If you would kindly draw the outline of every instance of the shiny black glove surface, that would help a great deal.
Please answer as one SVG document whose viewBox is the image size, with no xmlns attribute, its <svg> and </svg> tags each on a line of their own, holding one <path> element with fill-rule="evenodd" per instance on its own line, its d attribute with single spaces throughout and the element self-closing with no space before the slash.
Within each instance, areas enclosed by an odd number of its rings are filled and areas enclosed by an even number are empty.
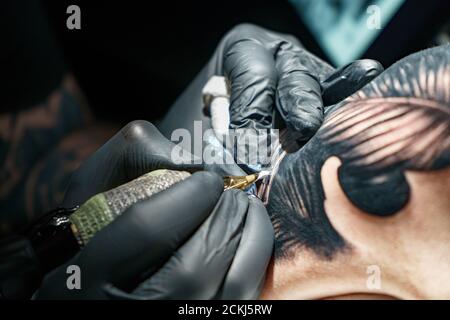
<svg viewBox="0 0 450 320">
<path fill-rule="evenodd" d="M 82 251 L 66 264 L 58 268 L 46 276 L 35 298 L 42 299 L 205 299 L 217 298 L 238 299 L 257 298 L 264 282 L 265 271 L 271 256 L 273 243 L 273 229 L 264 207 L 258 199 L 249 197 L 241 191 L 235 190 L 223 191 L 223 180 L 216 174 L 201 172 L 131 207 L 109 225 L 97 233 Z M 68 279 L 71 275 L 67 273 L 68 267 L 74 265 L 80 268 L 80 288 L 69 289 L 67 285 Z"/>
<path fill-rule="evenodd" d="M 195 165 L 190 153 L 184 152 L 173 152 L 177 146 L 162 135 L 154 125 L 146 121 L 138 120 L 130 123 L 123 128 L 80 166 L 72 176 L 63 201 L 62 206 L 67 208 L 80 205 L 92 196 L 118 186 L 156 169 L 167 169 L 191 171 L 201 170 L 203 165 Z"/>
<path fill-rule="evenodd" d="M 355 62 L 335 71 L 329 66 L 302 48 L 300 44 L 294 37 L 275 33 L 253 25 L 243 25 L 238 30 L 227 35 L 223 45 L 223 64 L 224 72 L 231 84 L 231 100 L 230 115 L 232 128 L 271 128 L 273 108 L 274 104 L 286 123 L 287 128 L 296 133 L 299 139 L 307 141 L 317 130 L 323 121 L 324 105 L 333 104 L 358 90 L 382 71 L 381 65 L 374 61 L 368 60 Z"/>
<path fill-rule="evenodd" d="M 186 128 L 193 131 L 193 120 L 206 120 L 199 111 L 202 107 L 201 90 L 212 75 L 225 75 L 231 84 L 230 128 L 241 128 L 269 129 L 272 127 L 274 110 L 276 108 L 287 126 L 298 140 L 307 140 L 316 132 L 323 120 L 324 106 L 335 104 L 358 90 L 384 70 L 378 62 L 371 60 L 363 60 L 355 62 L 336 70 L 304 49 L 294 37 L 269 31 L 260 27 L 244 23 L 234 28 L 223 38 L 211 60 L 194 81 L 173 106 L 159 128 L 167 137 L 175 128 Z"/>
</svg>

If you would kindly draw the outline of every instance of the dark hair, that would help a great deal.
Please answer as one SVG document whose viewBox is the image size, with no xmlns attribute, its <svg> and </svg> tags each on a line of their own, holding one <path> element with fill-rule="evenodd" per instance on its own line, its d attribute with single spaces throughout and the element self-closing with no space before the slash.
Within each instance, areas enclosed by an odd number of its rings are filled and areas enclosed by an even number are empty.
<svg viewBox="0 0 450 320">
<path fill-rule="evenodd" d="M 350 248 L 331 225 L 324 208 L 324 194 L 320 172 L 325 161 L 332 156 L 336 156 L 343 162 L 338 172 L 339 180 L 343 190 L 351 202 L 367 213 L 379 216 L 388 216 L 397 213 L 407 204 L 410 194 L 410 189 L 404 175 L 405 171 L 421 171 L 442 169 L 450 164 L 450 45 L 423 51 L 401 60 L 349 99 L 327 111 L 324 124 L 315 136 L 299 151 L 284 158 L 272 186 L 269 199 L 268 210 L 274 224 L 276 234 L 275 253 L 277 258 L 288 257 L 297 246 L 306 246 L 323 257 L 331 259 L 338 250 L 344 250 Z"/>
</svg>

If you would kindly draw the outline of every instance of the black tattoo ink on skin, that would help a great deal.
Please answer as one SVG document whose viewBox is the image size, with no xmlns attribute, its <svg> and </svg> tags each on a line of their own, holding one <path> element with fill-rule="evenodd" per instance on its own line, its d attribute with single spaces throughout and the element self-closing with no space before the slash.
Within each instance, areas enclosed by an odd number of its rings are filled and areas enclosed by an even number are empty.
<svg viewBox="0 0 450 320">
<path fill-rule="evenodd" d="M 343 163 L 338 172 L 340 185 L 348 198 L 354 205 L 369 214 L 380 216 L 388 216 L 396 214 L 409 202 L 410 188 L 405 178 L 405 171 L 428 171 L 441 169 L 450 165 L 450 46 L 446 45 L 414 54 L 398 62 L 353 96 L 341 103 L 326 110 L 325 121 L 318 133 L 299 151 L 285 156 L 273 181 L 269 197 L 268 210 L 273 222 L 276 234 L 275 249 L 275 258 L 289 258 L 297 247 L 307 247 L 328 260 L 339 250 L 349 249 L 341 235 L 332 227 L 324 209 L 325 197 L 320 172 L 326 160 L 336 155 Z"/>
</svg>

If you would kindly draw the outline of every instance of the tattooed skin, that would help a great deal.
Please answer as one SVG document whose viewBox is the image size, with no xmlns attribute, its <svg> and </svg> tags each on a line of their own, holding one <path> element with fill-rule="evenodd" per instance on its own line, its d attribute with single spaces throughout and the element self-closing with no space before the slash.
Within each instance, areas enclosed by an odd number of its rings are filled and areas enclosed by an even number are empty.
<svg viewBox="0 0 450 320">
<path fill-rule="evenodd" d="M 104 142 L 111 133 L 104 134 L 96 130 L 89 130 L 84 134 L 75 133 L 78 129 L 86 127 L 91 121 L 91 117 L 73 77 L 69 75 L 63 79 L 60 88 L 51 93 L 45 102 L 32 108 L 15 113 L 0 114 L 0 236 L 8 234 L 17 228 L 23 227 L 42 213 L 57 206 L 66 187 L 67 181 L 74 169 L 93 151 Z"/>
<path fill-rule="evenodd" d="M 351 249 L 340 234 L 331 225 L 324 208 L 325 196 L 321 171 L 326 161 L 335 156 L 343 163 L 338 170 L 339 183 L 349 201 L 358 208 L 370 215 L 387 217 L 395 215 L 410 202 L 410 186 L 405 177 L 405 171 L 424 172 L 439 170 L 450 166 L 450 45 L 427 50 L 410 56 L 398 62 L 360 91 L 345 101 L 326 110 L 325 121 L 318 133 L 298 152 L 285 155 L 272 182 L 269 196 L 268 209 L 274 224 L 276 233 L 275 255 L 277 259 L 292 257 L 298 247 L 311 248 L 317 255 L 330 260 L 336 253 Z"/>
</svg>

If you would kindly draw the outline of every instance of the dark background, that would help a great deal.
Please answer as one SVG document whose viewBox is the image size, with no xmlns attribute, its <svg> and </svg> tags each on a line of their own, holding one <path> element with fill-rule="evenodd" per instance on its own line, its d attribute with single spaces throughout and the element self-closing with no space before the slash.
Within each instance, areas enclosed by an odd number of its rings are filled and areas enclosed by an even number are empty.
<svg viewBox="0 0 450 320">
<path fill-rule="evenodd" d="M 90 1 L 78 1 L 82 14 L 82 29 L 78 31 L 70 31 L 65 28 L 67 1 L 45 1 L 46 8 L 58 37 L 64 48 L 65 55 L 89 99 L 90 103 L 103 116 L 121 117 L 120 114 L 107 112 L 112 108 L 119 109 L 127 108 L 126 113 L 127 120 L 145 118 L 161 117 L 167 109 L 206 63 L 223 35 L 234 26 L 243 22 L 250 22 L 276 30 L 289 33 L 295 32 L 300 26 L 300 20 L 295 11 L 287 1 L 244 1 L 138 1 L 132 2 Z"/>
<path fill-rule="evenodd" d="M 2 11 L 2 31 L 10 41 L 27 46 L 29 50 L 21 58 L 14 50 L 6 51 L 6 70 L 1 77 L 9 84 L 2 93 L 3 109 L 16 110 L 42 100 L 44 90 L 56 85 L 61 70 L 70 70 L 74 73 L 87 97 L 90 105 L 99 119 L 116 121 L 122 124 L 135 119 L 155 120 L 163 116 L 166 110 L 206 63 L 222 36 L 235 25 L 244 22 L 254 23 L 273 30 L 293 34 L 311 51 L 323 59 L 328 60 L 303 24 L 292 6 L 285 0 L 263 1 L 244 0 L 238 1 L 109 1 L 93 0 L 87 1 L 45 0 L 41 1 L 5 0 Z M 387 66 L 409 53 L 422 49 L 431 44 L 437 32 L 449 17 L 450 8 L 448 0 L 409 0 L 364 56 L 377 59 Z M 81 30 L 67 30 L 66 25 L 66 7 L 75 3 L 81 7 Z M 55 41 L 42 36 L 41 30 L 49 25 Z M 35 31 L 33 35 L 25 34 L 30 27 Z M 45 76 L 37 76 L 43 69 Z M 43 15 L 42 19 L 37 15 L 40 11 Z"/>
</svg>

